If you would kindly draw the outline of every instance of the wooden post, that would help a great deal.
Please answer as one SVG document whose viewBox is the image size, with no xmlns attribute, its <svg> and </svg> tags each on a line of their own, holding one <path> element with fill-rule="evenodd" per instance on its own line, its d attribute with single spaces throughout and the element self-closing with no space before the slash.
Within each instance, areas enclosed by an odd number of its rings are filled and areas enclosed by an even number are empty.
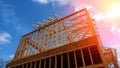
<svg viewBox="0 0 120 68">
<path fill-rule="evenodd" d="M 70 62 L 69 53 L 67 53 L 67 57 L 68 63 L 68 68 L 70 68 Z"/>
<path fill-rule="evenodd" d="M 77 66 L 77 61 L 75 51 L 74 52 L 74 56 L 75 64 L 75 68 L 79 68 Z"/>
</svg>

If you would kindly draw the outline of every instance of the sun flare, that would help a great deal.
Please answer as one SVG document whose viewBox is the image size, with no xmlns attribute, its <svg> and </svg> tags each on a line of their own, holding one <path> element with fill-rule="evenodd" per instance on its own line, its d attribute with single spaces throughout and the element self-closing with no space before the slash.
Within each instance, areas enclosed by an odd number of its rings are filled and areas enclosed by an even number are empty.
<svg viewBox="0 0 120 68">
<path fill-rule="evenodd" d="M 117 4 L 113 4 L 111 8 L 108 12 L 106 16 L 108 17 L 106 18 L 113 18 L 120 17 L 120 3 L 115 3 Z"/>
</svg>

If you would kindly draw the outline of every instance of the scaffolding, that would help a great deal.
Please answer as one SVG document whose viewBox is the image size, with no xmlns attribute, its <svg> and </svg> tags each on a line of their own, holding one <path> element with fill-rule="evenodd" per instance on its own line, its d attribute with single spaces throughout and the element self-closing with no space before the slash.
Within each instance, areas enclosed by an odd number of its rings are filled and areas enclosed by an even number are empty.
<svg viewBox="0 0 120 68">
<path fill-rule="evenodd" d="M 108 66 L 114 65 L 115 68 L 119 68 L 118 65 L 116 50 L 112 48 L 109 48 L 103 47 L 99 38 L 99 36 L 96 30 L 95 23 L 93 23 L 94 19 L 91 19 L 88 12 L 86 8 L 82 9 L 69 15 L 62 18 L 56 14 L 55 13 L 55 18 L 48 17 L 48 20 L 43 20 L 42 22 L 42 26 L 40 23 L 36 23 L 36 24 L 32 26 L 36 26 L 34 31 L 31 32 L 21 37 L 21 40 L 16 51 L 16 53 L 13 60 L 9 63 L 7 64 L 7 68 L 9 67 L 10 68 L 108 68 Z"/>
</svg>

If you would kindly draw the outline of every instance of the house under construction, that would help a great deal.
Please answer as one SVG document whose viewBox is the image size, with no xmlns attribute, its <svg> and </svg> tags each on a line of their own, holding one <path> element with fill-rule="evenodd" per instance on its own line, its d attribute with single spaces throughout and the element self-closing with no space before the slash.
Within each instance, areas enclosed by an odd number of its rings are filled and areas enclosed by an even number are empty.
<svg viewBox="0 0 120 68">
<path fill-rule="evenodd" d="M 94 21 L 94 19 L 91 19 L 88 12 L 86 8 L 85 8 L 83 9 L 82 9 L 69 15 L 62 18 L 56 14 L 55 15 L 55 19 L 50 17 L 49 17 L 47 21 L 45 20 L 42 21 L 42 25 L 39 23 L 35 23 L 37 24 L 33 26 L 36 26 L 35 30 L 21 37 L 21 39 L 15 54 L 14 59 L 7 64 L 6 68 L 108 68 L 110 67 L 119 68 L 117 58 L 116 49 L 104 47 L 101 43 L 98 33 L 97 33 Z"/>
</svg>

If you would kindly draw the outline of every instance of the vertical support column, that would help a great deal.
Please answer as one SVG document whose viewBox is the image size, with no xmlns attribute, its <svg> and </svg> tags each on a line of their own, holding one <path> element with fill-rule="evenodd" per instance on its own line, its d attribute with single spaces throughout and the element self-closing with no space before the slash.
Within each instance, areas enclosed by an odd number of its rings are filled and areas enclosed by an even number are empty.
<svg viewBox="0 0 120 68">
<path fill-rule="evenodd" d="M 16 66 L 19 68 L 20 68 L 20 65 Z"/>
<path fill-rule="evenodd" d="M 26 56 L 28 56 L 28 48 L 26 48 Z"/>
<path fill-rule="evenodd" d="M 24 68 L 24 64 L 22 64 L 22 68 Z"/>
<path fill-rule="evenodd" d="M 42 38 L 43 36 L 42 41 L 42 50 L 44 50 L 45 40 L 45 34 L 44 35 L 42 34 L 43 35 Z M 45 30 L 44 28 L 42 32 L 43 33 L 46 33 L 44 32 Z"/>
<path fill-rule="evenodd" d="M 68 64 L 68 68 L 70 68 L 70 62 L 69 53 L 67 53 Z"/>
<path fill-rule="evenodd" d="M 29 45 L 27 45 L 29 50 L 28 54 L 26 55 L 30 55 L 30 54 L 31 50 L 30 52 L 31 49 Z"/>
<path fill-rule="evenodd" d="M 30 68 L 32 68 L 32 62 L 30 62 Z"/>
<path fill-rule="evenodd" d="M 74 52 L 74 56 L 75 64 L 75 68 L 77 68 L 77 61 L 75 51 Z"/>
<path fill-rule="evenodd" d="M 38 38 L 37 36 L 38 40 L 37 43 L 39 41 L 40 42 L 39 44 L 41 45 L 40 43 L 41 43 L 40 40 L 41 40 L 41 36 L 40 32 L 41 33 L 39 28 L 38 33 Z"/>
<path fill-rule="evenodd" d="M 44 35 L 45 39 L 45 45 L 44 43 L 45 47 L 45 50 L 49 49 L 48 48 L 48 34 L 47 30 L 48 32 L 48 27 L 47 27 L 43 29 L 45 30 L 44 31 L 45 37 Z"/>
<path fill-rule="evenodd" d="M 117 56 L 116 49 L 113 49 L 113 51 L 115 55 L 115 57 L 113 63 L 115 68 L 119 68 Z"/>
<path fill-rule="evenodd" d="M 60 35 L 61 45 L 63 45 L 63 27 L 61 21 L 60 23 L 60 30 L 61 34 Z"/>
<path fill-rule="evenodd" d="M 42 36 L 43 38 L 42 34 L 42 30 L 39 30 L 40 35 L 39 39 L 40 38 L 39 42 L 40 40 L 40 45 L 44 45 L 41 43 L 44 42 L 41 40 L 43 40 Z M 41 48 L 43 47 L 41 46 L 40 46 Z M 42 41 L 42 42 L 41 42 L 41 41 Z"/>
<path fill-rule="evenodd" d="M 65 29 L 70 30 L 72 31 L 72 28 L 74 28 L 72 21 L 71 23 L 71 18 L 69 18 L 70 22 L 69 21 L 70 27 Z M 68 33 L 70 34 L 67 35 L 70 35 L 69 39 L 70 37 L 70 42 L 73 42 L 74 40 L 72 34 Z"/>
<path fill-rule="evenodd" d="M 57 68 L 57 56 L 55 56 L 55 68 Z"/>
<path fill-rule="evenodd" d="M 54 34 L 54 27 L 55 26 L 51 25 L 52 31 L 51 29 L 52 35 L 51 34 L 52 38 L 51 42 L 52 40 L 52 45 L 51 45 L 53 49 L 54 45 L 53 47 L 54 43 L 54 36 L 53 38 Z"/>
<path fill-rule="evenodd" d="M 41 58 L 39 61 L 39 68 L 41 68 Z"/>
<path fill-rule="evenodd" d="M 30 55 L 32 55 L 33 54 L 32 49 L 31 45 L 30 47 L 30 42 L 28 42 L 28 45 L 30 49 Z M 33 43 L 32 42 L 32 44 L 33 44 Z"/>
<path fill-rule="evenodd" d="M 47 45 L 48 43 L 48 49 L 49 47 L 51 42 L 50 41 L 50 26 L 48 26 L 48 41 Z"/>
<path fill-rule="evenodd" d="M 34 47 L 34 54 L 38 53 L 37 52 L 37 49 L 36 51 L 37 47 L 35 45 Z"/>
<path fill-rule="evenodd" d="M 83 67 L 85 68 L 85 63 L 83 53 L 82 49 L 80 49 L 82 58 L 83 63 Z"/>
<path fill-rule="evenodd" d="M 63 29 L 66 31 L 62 33 L 65 33 L 63 34 L 65 38 L 66 39 L 62 41 L 65 43 L 64 44 L 67 44 L 69 41 L 69 39 L 66 27 L 64 25 L 62 20 L 61 23 L 63 27 Z M 64 20 L 64 22 L 65 22 L 65 21 Z M 67 37 L 65 37 L 65 36 L 66 36 Z M 66 41 L 67 42 L 65 42 L 65 41 Z"/>
<path fill-rule="evenodd" d="M 93 65 L 94 65 L 93 62 L 92 56 L 90 50 L 88 46 L 88 52 L 89 50 L 90 57 L 92 64 Z"/>
<path fill-rule="evenodd" d="M 72 42 L 71 38 L 68 32 L 68 30 L 64 24 L 65 22 L 66 24 L 66 20 L 62 20 L 64 21 L 61 21 L 64 29 L 65 31 L 65 33 L 64 33 L 66 37 L 66 43 L 64 44 L 71 43 Z M 64 23 L 63 24 L 63 22 L 64 22 Z"/>
<path fill-rule="evenodd" d="M 61 68 L 63 68 L 63 55 L 61 53 Z"/>
<path fill-rule="evenodd" d="M 37 68 L 37 61 L 35 61 L 34 68 Z"/>
<path fill-rule="evenodd" d="M 34 49 L 33 54 L 37 53 L 36 52 L 36 46 L 34 46 Z M 33 45 L 34 45 L 34 44 L 33 43 Z"/>
<path fill-rule="evenodd" d="M 28 68 L 28 63 L 26 63 L 26 68 Z"/>
<path fill-rule="evenodd" d="M 37 41 L 37 31 L 36 31 L 32 34 L 34 34 L 33 40 Z"/>
<path fill-rule="evenodd" d="M 44 68 L 46 68 L 46 59 L 44 59 Z"/>
<path fill-rule="evenodd" d="M 51 57 L 48 58 L 50 58 L 49 67 L 50 68 L 51 68 Z"/>
<path fill-rule="evenodd" d="M 58 45 L 58 23 L 56 23 L 55 26 L 56 30 L 55 28 L 56 34 L 56 48 Z"/>
</svg>

